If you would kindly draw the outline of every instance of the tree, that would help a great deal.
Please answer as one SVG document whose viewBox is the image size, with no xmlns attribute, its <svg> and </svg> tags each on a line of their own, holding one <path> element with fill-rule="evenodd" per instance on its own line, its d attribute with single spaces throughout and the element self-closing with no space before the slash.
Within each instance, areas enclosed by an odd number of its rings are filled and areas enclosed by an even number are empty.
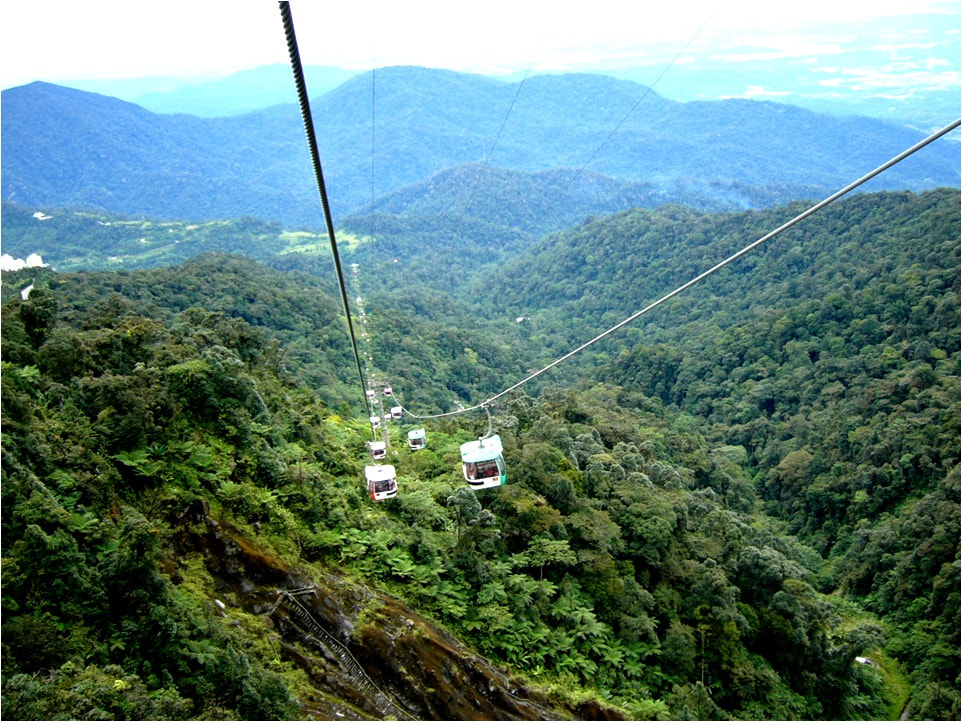
<svg viewBox="0 0 962 722">
<path fill-rule="evenodd" d="M 473 490 L 461 485 L 453 494 L 447 497 L 447 508 L 453 512 L 456 528 L 456 543 L 460 544 L 462 529 L 478 523 L 482 508 Z"/>
<path fill-rule="evenodd" d="M 570 548 L 568 541 L 564 539 L 554 539 L 545 535 L 538 535 L 531 539 L 525 553 L 531 565 L 539 569 L 539 579 L 543 579 L 545 566 L 562 566 L 573 565 L 578 561 L 575 554 Z"/>
</svg>

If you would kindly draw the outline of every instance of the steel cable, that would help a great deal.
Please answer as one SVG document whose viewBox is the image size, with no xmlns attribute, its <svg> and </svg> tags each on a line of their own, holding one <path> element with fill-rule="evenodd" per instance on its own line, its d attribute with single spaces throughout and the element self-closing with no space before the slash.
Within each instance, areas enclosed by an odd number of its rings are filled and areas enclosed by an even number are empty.
<svg viewBox="0 0 962 722">
<path fill-rule="evenodd" d="M 305 80 L 297 43 L 289 2 L 281 1 L 279 5 L 283 23 L 304 126 L 332 252 L 333 260 L 358 373 L 361 391 L 369 416 L 371 410 L 367 400 L 365 382 L 348 300 L 345 282 L 336 241 L 334 229 L 321 163 Z"/>
</svg>

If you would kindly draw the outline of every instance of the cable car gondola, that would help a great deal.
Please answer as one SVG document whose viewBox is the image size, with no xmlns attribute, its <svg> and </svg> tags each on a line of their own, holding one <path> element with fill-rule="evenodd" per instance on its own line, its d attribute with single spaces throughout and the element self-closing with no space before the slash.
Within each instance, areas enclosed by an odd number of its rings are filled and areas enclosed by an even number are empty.
<svg viewBox="0 0 962 722">
<path fill-rule="evenodd" d="M 398 487 L 395 468 L 393 465 L 369 465 L 365 467 L 365 474 L 368 484 L 368 490 L 372 500 L 379 501 L 397 496 Z"/>
<path fill-rule="evenodd" d="M 410 450 L 418 450 L 426 447 L 426 435 L 424 427 L 423 428 L 415 429 L 408 432 L 408 442 Z"/>
<path fill-rule="evenodd" d="M 379 429 L 381 424 L 381 419 L 379 415 L 372 415 L 369 420 L 373 429 Z"/>
<path fill-rule="evenodd" d="M 383 396 L 387 397 L 391 397 L 393 395 L 393 391 L 391 386 L 386 384 L 383 388 Z"/>
<path fill-rule="evenodd" d="M 386 456 L 386 443 L 383 441 L 373 441 L 368 443 L 372 459 L 377 460 L 384 459 Z"/>
<path fill-rule="evenodd" d="M 460 446 L 464 478 L 473 488 L 480 489 L 502 486 L 506 481 L 506 470 L 503 455 L 502 443 L 499 435 L 495 434 L 475 441 L 465 443 Z"/>
<path fill-rule="evenodd" d="M 395 406 L 390 408 L 390 414 L 391 418 L 397 420 L 402 418 L 403 414 L 403 407 L 399 406 Z"/>
</svg>

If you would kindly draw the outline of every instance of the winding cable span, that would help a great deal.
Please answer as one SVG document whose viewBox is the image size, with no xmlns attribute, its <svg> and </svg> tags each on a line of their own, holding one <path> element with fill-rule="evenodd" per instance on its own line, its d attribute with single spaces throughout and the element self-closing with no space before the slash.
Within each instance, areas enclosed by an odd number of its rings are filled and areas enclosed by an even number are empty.
<svg viewBox="0 0 962 722">
<path fill-rule="evenodd" d="M 461 214 L 458 221 L 456 235 L 461 238 L 461 230 L 465 216 L 472 203 L 482 177 L 486 170 L 493 154 L 524 85 L 527 80 L 534 62 L 534 59 L 529 64 L 518 86 L 493 142 L 476 176 L 467 201 L 462 208 Z"/>
<path fill-rule="evenodd" d="M 422 415 L 416 414 L 406 408 L 400 398 L 397 398 L 398 404 L 401 408 L 403 413 L 415 419 L 422 420 L 426 420 L 442 418 L 454 416 L 484 408 L 484 404 L 478 404 L 473 406 L 460 408 L 453 411 L 427 415 Z M 396 392 L 394 397 L 397 397 Z"/>
</svg>

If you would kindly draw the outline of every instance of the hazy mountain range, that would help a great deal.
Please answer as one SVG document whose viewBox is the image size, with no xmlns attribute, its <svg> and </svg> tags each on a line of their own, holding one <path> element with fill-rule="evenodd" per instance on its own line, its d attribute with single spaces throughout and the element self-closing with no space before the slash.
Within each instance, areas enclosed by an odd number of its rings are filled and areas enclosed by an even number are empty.
<svg viewBox="0 0 962 722">
<path fill-rule="evenodd" d="M 240 114 L 274 105 L 297 102 L 291 67 L 286 64 L 273 64 L 240 71 L 221 78 L 197 80 L 173 76 L 121 79 L 96 79 L 67 83 L 69 87 L 114 97 L 134 103 L 156 113 L 176 114 L 181 113 L 206 117 L 220 117 Z M 358 71 L 326 66 L 304 66 L 306 84 L 312 95 L 319 95 L 329 91 L 358 74 Z"/>
<path fill-rule="evenodd" d="M 934 20 L 932 14 L 902 14 L 896 34 L 888 16 L 860 20 L 858 27 L 823 24 L 798 30 L 793 43 L 736 31 L 721 44 L 700 45 L 700 34 L 691 39 L 699 50 L 678 56 L 676 47 L 668 40 L 647 48 L 648 53 L 625 58 L 602 53 L 593 58 L 581 58 L 576 65 L 535 70 L 530 74 L 589 72 L 651 85 L 662 95 L 675 101 L 716 100 L 735 98 L 778 101 L 833 115 L 863 115 L 931 131 L 958 117 L 960 98 L 958 75 L 958 17 Z M 295 100 L 289 67 L 286 63 L 256 67 L 217 78 L 167 77 L 77 80 L 65 83 L 71 87 L 117 97 L 159 113 L 186 113 L 207 117 L 233 115 Z M 362 71 L 330 66 L 306 65 L 306 84 L 312 96 L 324 94 Z M 519 71 L 491 76 L 509 82 L 519 81 L 528 73 Z"/>
<path fill-rule="evenodd" d="M 590 74 L 536 76 L 515 84 L 472 74 L 398 66 L 360 75 L 311 100 L 325 175 L 336 220 L 379 205 L 381 197 L 420 183 L 406 205 L 447 204 L 449 211 L 463 214 L 497 168 L 531 174 L 560 169 L 571 171 L 560 196 L 601 175 L 609 185 L 623 184 L 620 203 L 576 206 L 576 213 L 608 212 L 676 200 L 706 210 L 750 208 L 827 195 L 920 140 L 924 134 L 907 127 L 865 117 L 838 117 L 777 103 L 736 99 L 721 101 L 672 102 L 638 83 Z M 153 217 L 192 220 L 247 216 L 315 227 L 323 225 L 299 112 L 293 103 L 224 118 L 158 114 L 115 98 L 44 83 L 35 83 L 2 92 L 3 198 L 27 206 L 80 206 Z M 940 186 L 959 186 L 958 144 L 945 140 L 885 173 L 865 190 L 896 189 L 923 190 Z M 438 173 L 472 162 L 479 172 L 459 174 L 463 185 L 431 200 Z M 407 212 L 392 196 L 391 211 Z"/>
</svg>

